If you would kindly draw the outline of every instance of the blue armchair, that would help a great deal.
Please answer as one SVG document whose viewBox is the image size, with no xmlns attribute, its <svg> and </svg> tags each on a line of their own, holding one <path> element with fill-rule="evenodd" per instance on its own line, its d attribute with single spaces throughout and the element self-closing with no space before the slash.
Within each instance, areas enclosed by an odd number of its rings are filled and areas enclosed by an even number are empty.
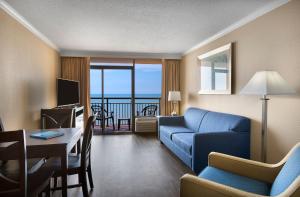
<svg viewBox="0 0 300 197">
<path fill-rule="evenodd" d="M 213 152 L 209 154 L 209 166 L 207 167 L 197 176 L 186 174 L 181 179 L 180 196 L 183 197 L 229 197 L 227 196 L 236 197 L 264 197 L 268 196 L 287 197 L 300 197 L 300 142 L 287 154 L 285 158 L 278 163 L 274 164 L 268 164 L 264 163 L 240 158 L 219 153 Z"/>
<path fill-rule="evenodd" d="M 158 122 L 158 129 L 160 141 L 166 146 L 196 173 L 198 173 L 207 166 L 208 156 L 210 152 L 215 151 L 241 157 L 245 158 L 249 158 L 250 154 L 250 119 L 240 116 L 229 114 L 208 111 L 196 108 L 190 108 L 185 112 L 184 116 L 172 116 L 159 117 Z"/>
</svg>

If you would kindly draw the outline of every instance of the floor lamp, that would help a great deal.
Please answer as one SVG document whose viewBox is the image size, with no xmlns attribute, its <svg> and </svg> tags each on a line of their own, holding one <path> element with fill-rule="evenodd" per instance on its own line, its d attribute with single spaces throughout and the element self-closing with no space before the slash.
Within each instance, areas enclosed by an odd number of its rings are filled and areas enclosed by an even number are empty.
<svg viewBox="0 0 300 197">
<path fill-rule="evenodd" d="M 266 162 L 267 157 L 266 152 L 267 154 L 267 114 L 268 110 L 267 106 L 269 98 L 266 96 L 271 95 L 281 95 L 294 94 L 295 92 L 280 75 L 278 72 L 274 71 L 260 71 L 255 73 L 255 74 L 241 91 L 240 94 L 244 94 L 261 95 L 262 105 L 262 117 L 261 140 L 261 161 Z"/>
</svg>

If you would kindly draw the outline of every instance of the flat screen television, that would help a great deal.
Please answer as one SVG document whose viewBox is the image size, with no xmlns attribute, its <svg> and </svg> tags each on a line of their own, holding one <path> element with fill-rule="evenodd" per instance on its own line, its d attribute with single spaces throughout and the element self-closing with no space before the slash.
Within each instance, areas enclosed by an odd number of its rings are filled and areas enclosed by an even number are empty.
<svg viewBox="0 0 300 197">
<path fill-rule="evenodd" d="M 80 102 L 79 85 L 79 81 L 68 80 L 59 78 L 57 80 L 57 104 L 58 106 L 73 105 L 78 105 Z"/>
</svg>

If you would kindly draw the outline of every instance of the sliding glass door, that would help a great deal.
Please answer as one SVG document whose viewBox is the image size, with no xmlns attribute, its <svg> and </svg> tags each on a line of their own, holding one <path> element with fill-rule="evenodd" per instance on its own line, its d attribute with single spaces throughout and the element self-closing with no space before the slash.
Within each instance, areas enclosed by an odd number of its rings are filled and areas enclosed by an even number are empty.
<svg viewBox="0 0 300 197">
<path fill-rule="evenodd" d="M 136 105 L 135 103 L 136 113 L 137 116 L 155 116 L 160 115 L 160 101 L 162 89 L 162 63 L 155 61 L 150 62 L 141 62 L 140 64 L 138 61 L 135 65 L 135 97 Z"/>
<path fill-rule="evenodd" d="M 94 58 L 91 64 L 91 69 L 90 73 L 91 79 L 91 106 L 95 114 L 98 113 L 98 118 L 96 123 L 95 132 L 101 134 L 111 134 L 134 131 L 135 117 L 150 116 L 155 116 L 160 115 L 160 107 L 162 76 L 162 64 L 160 60 L 144 60 L 140 59 L 136 60 L 130 59 L 114 59 Z"/>
<path fill-rule="evenodd" d="M 134 72 L 133 65 L 126 65 L 120 63 L 116 64 L 108 63 L 104 64 L 91 65 L 91 107 L 94 113 L 98 113 L 95 131 L 101 132 L 99 134 L 110 134 L 124 132 L 131 132 L 133 128 L 134 110 L 134 92 L 133 81 L 132 83 Z"/>
<path fill-rule="evenodd" d="M 131 127 L 132 105 L 132 96 L 131 73 L 132 69 L 111 69 L 103 68 L 104 76 L 104 87 L 103 91 L 104 91 L 103 97 L 104 101 L 105 111 L 110 118 L 110 119 L 106 121 L 107 125 L 106 130 L 115 131 L 117 130 L 118 132 L 123 131 L 130 131 Z"/>
</svg>

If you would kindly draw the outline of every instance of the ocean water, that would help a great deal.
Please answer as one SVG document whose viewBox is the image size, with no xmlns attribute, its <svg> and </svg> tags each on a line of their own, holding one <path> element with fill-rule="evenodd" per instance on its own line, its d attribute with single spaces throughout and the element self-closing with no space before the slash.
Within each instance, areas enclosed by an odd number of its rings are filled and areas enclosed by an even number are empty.
<svg viewBox="0 0 300 197">
<path fill-rule="evenodd" d="M 108 103 L 131 103 L 131 94 L 104 94 L 105 101 L 105 103 L 108 98 Z M 134 102 L 139 103 L 157 103 L 161 96 L 161 94 L 136 94 L 136 101 Z M 100 94 L 91 94 L 90 96 L 92 104 L 93 102 L 97 102 L 101 103 L 101 99 L 102 95 Z M 145 98 L 152 98 L 150 99 L 143 99 Z M 129 99 L 124 99 L 127 98 Z M 123 99 L 120 99 L 121 98 Z"/>
</svg>

